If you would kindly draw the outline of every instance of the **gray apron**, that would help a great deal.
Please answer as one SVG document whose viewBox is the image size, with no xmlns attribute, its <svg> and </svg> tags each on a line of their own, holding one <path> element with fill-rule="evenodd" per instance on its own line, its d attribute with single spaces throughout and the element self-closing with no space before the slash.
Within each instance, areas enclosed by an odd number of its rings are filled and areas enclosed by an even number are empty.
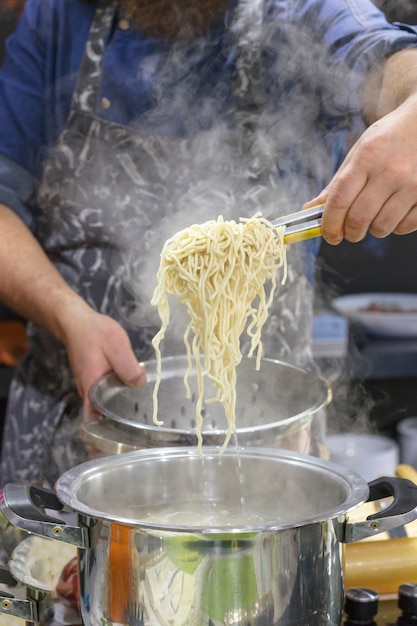
<svg viewBox="0 0 417 626">
<path fill-rule="evenodd" d="M 235 108 L 206 131 L 179 137 L 147 130 L 158 123 L 158 112 L 142 126 L 137 121 L 126 127 L 96 117 L 106 41 L 118 14 L 117 4 L 100 3 L 93 21 L 67 123 L 47 166 L 38 193 L 37 203 L 41 212 L 36 235 L 53 263 L 71 287 L 85 299 L 91 307 L 118 320 L 127 331 L 137 358 L 143 360 L 154 357 L 151 341 L 159 325 L 155 310 L 149 304 L 155 285 L 159 254 L 165 240 L 183 227 L 222 215 L 227 219 L 250 216 L 260 210 L 266 218 L 288 211 L 281 191 L 272 146 L 268 145 L 267 115 L 260 115 L 265 97 L 259 60 L 263 7 L 263 0 L 242 0 L 236 9 L 230 31 L 236 58 L 236 74 L 233 86 Z M 86 453 L 73 433 L 81 405 L 64 347 L 46 331 L 31 324 L 29 330 L 31 347 L 12 381 L 4 433 L 0 484 L 14 480 L 53 481 L 66 469 L 84 459 Z M 287 286 L 279 291 L 263 335 L 264 355 L 304 364 L 309 358 L 311 306 L 307 283 L 300 268 L 295 245 L 289 251 L 289 273 Z M 163 69 L 169 76 L 171 62 L 186 69 L 190 52 L 190 42 L 174 42 Z M 166 342 L 165 353 L 184 353 L 180 331 Z"/>
</svg>

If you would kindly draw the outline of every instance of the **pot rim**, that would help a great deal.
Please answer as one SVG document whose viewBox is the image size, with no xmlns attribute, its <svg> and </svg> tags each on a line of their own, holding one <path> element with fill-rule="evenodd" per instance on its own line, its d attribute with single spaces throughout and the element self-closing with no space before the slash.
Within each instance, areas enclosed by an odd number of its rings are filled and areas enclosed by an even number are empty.
<svg viewBox="0 0 417 626">
<path fill-rule="evenodd" d="M 96 380 L 91 386 L 89 392 L 89 398 L 92 405 L 101 415 L 136 430 L 140 430 L 160 436 L 166 434 L 184 435 L 188 437 L 195 435 L 195 428 L 175 428 L 157 425 L 153 423 L 136 422 L 113 412 L 102 402 L 101 395 L 104 386 L 111 391 L 114 395 L 126 389 L 127 385 L 123 384 L 113 372 L 109 372 Z M 257 433 L 283 427 L 306 418 L 310 420 L 320 411 L 329 405 L 332 400 L 332 388 L 329 380 L 323 376 L 302 367 L 276 359 L 268 358 L 261 358 L 261 372 L 263 363 L 282 365 L 290 370 L 300 372 L 312 378 L 323 385 L 323 397 L 311 406 L 296 414 L 286 418 L 261 424 L 244 427 L 236 427 L 236 434 Z M 148 377 L 148 382 L 155 382 L 156 378 L 155 368 L 157 361 L 155 359 L 140 362 L 140 366 L 144 369 Z M 188 358 L 184 355 L 162 357 L 162 382 L 164 374 L 164 367 Z M 224 436 L 227 432 L 225 428 L 205 428 L 203 420 L 202 436 Z M 256 357 L 243 357 L 242 360 L 256 362 Z M 137 387 L 139 394 L 141 388 Z"/>
<path fill-rule="evenodd" d="M 241 457 L 273 460 L 279 458 L 289 464 L 302 465 L 309 469 L 313 467 L 317 470 L 333 476 L 346 490 L 346 496 L 343 502 L 329 509 L 309 516 L 296 522 L 284 521 L 269 523 L 229 526 L 222 525 L 208 526 L 199 524 L 186 526 L 182 524 L 151 522 L 146 519 L 133 519 L 120 514 L 108 513 L 94 508 L 79 500 L 77 494 L 79 489 L 89 478 L 104 470 L 113 470 L 136 461 L 139 470 L 139 463 L 158 459 L 167 460 L 171 458 L 202 458 L 196 447 L 176 447 L 143 449 L 118 455 L 114 455 L 88 461 L 65 472 L 58 480 L 55 486 L 56 495 L 61 502 L 77 513 L 88 517 L 152 531 L 206 534 L 256 533 L 298 528 L 306 525 L 344 518 L 348 512 L 357 508 L 367 500 L 369 495 L 369 486 L 364 478 L 352 470 L 320 458 L 285 450 L 278 449 L 242 447 L 238 449 L 226 449 L 222 457 L 235 457 L 238 463 Z M 219 447 L 209 446 L 203 448 L 204 459 L 219 458 Z"/>
</svg>

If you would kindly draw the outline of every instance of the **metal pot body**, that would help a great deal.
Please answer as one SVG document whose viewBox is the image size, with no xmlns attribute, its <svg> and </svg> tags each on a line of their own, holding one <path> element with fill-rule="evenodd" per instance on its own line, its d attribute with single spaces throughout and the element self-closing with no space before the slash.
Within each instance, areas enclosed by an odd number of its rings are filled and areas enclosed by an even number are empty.
<svg viewBox="0 0 417 626">
<path fill-rule="evenodd" d="M 331 522 L 322 522 L 285 530 L 244 534 L 203 535 L 194 533 L 154 532 L 103 521 L 100 527 L 100 538 L 95 547 L 82 552 L 80 560 L 81 604 L 84 624 L 90 626 L 102 625 L 147 626 L 244 626 L 339 626 L 342 614 L 343 598 L 343 583 L 340 545 Z"/>
<path fill-rule="evenodd" d="M 154 399 L 153 392 L 156 376 L 156 361 L 152 360 L 142 364 L 147 374 L 147 384 L 140 388 L 132 388 L 121 384 L 114 374 L 109 374 L 96 381 L 90 392 L 91 403 L 101 416 L 102 420 L 82 425 L 84 440 L 104 454 L 114 454 L 140 448 L 185 445 L 196 445 L 196 405 L 198 382 L 195 366 L 188 371 L 188 360 L 186 356 L 162 358 L 162 379 L 158 395 L 159 412 L 158 417 L 164 424 L 156 427 L 152 419 Z M 326 420 L 326 408 L 331 399 L 331 387 L 327 380 L 302 368 L 276 360 L 262 359 L 259 371 L 255 368 L 256 360 L 252 358 L 244 358 L 237 368 L 236 403 L 237 429 L 236 433 L 239 446 L 275 447 L 319 456 L 323 454 Z M 210 402 L 203 407 L 203 440 L 205 445 L 222 445 L 226 434 L 227 425 L 223 407 L 220 402 Z M 206 386 L 206 397 L 211 398 L 217 394 L 208 380 Z M 186 398 L 184 382 L 186 374 L 191 396 Z"/>
<path fill-rule="evenodd" d="M 6 485 L 0 507 L 10 522 L 26 530 L 78 546 L 81 610 L 85 626 L 306 626 L 339 626 L 342 614 L 343 584 L 341 542 L 355 540 L 392 528 L 417 518 L 417 487 L 403 479 L 395 479 L 406 484 L 409 493 L 401 495 L 375 519 L 353 524 L 348 523 L 348 513 L 366 501 L 374 488 L 352 471 L 318 458 L 280 450 L 253 448 L 229 449 L 219 458 L 218 448 L 207 448 L 203 459 L 194 448 L 181 447 L 144 450 L 90 461 L 68 471 L 58 480 L 53 497 L 76 514 L 78 524 L 69 526 L 40 513 L 39 506 L 54 508 L 54 503 L 38 489 L 31 488 L 32 501 L 39 503 L 34 514 L 27 506 L 23 485 Z M 387 496 L 379 482 L 374 499 Z M 396 511 L 390 511 L 397 501 Z"/>
</svg>

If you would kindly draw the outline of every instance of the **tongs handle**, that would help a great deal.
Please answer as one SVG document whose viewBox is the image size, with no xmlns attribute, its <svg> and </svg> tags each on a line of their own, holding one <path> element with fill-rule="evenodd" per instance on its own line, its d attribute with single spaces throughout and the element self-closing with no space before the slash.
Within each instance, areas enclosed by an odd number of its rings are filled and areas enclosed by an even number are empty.
<svg viewBox="0 0 417 626">
<path fill-rule="evenodd" d="M 287 215 L 270 222 L 275 227 L 286 226 L 286 230 L 284 236 L 284 244 L 290 244 L 321 236 L 321 221 L 324 205 L 322 204 Z"/>
</svg>

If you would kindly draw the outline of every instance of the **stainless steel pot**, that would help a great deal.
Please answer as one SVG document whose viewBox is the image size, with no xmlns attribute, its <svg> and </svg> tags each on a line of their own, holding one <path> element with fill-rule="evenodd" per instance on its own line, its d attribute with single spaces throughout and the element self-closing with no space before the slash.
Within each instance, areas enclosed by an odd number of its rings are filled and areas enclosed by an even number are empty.
<svg viewBox="0 0 417 626">
<path fill-rule="evenodd" d="M 194 448 L 181 447 L 146 450 L 89 461 L 67 472 L 57 481 L 55 493 L 44 493 L 31 487 L 12 484 L 5 487 L 1 508 L 7 519 L 24 530 L 79 546 L 80 601 L 84 625 L 168 626 L 338 626 L 341 620 L 343 593 L 342 545 L 405 524 L 417 517 L 417 487 L 406 479 L 381 479 L 369 485 L 356 473 L 315 457 L 277 450 L 254 448 L 227 451 L 219 458 L 217 448 L 208 448 L 203 459 Z M 394 495 L 394 503 L 378 515 L 361 522 L 349 523 L 348 513 L 367 500 L 379 499 Z M 59 508 L 62 504 L 77 514 L 77 524 L 66 525 L 43 514 L 39 506 Z"/>
<path fill-rule="evenodd" d="M 90 390 L 90 401 L 102 417 L 99 421 L 83 424 L 83 438 L 89 445 L 106 454 L 113 454 L 149 447 L 197 445 L 195 414 L 197 391 L 197 371 L 193 367 L 187 376 L 191 391 L 191 399 L 185 399 L 184 376 L 187 371 L 188 361 L 185 356 L 165 357 L 162 362 L 162 380 L 158 395 L 159 417 L 164 423 L 162 427 L 153 424 L 153 391 L 156 378 L 156 360 L 148 361 L 142 364 L 147 374 L 148 382 L 143 388 L 132 388 L 122 384 L 114 374 L 108 374 L 97 381 Z M 240 445 L 284 448 L 321 457 L 324 447 L 326 407 L 331 400 L 331 388 L 327 380 L 304 369 L 277 360 L 263 359 L 259 372 L 255 368 L 255 359 L 246 358 L 238 365 L 236 392 L 237 437 Z M 205 445 L 221 445 L 225 438 L 227 427 L 223 406 L 218 402 L 207 404 L 204 408 L 203 440 Z M 215 389 L 207 383 L 206 397 L 214 397 Z"/>
</svg>

